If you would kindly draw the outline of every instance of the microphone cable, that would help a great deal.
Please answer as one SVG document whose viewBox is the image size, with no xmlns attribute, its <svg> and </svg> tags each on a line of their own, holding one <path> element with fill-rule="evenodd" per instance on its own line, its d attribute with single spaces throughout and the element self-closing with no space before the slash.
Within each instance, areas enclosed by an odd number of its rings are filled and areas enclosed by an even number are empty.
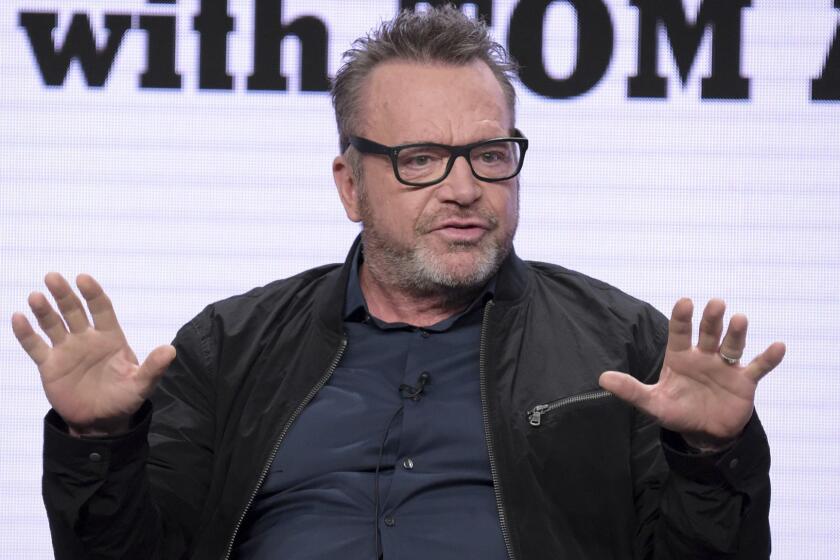
<svg viewBox="0 0 840 560">
<path fill-rule="evenodd" d="M 386 442 L 394 423 L 397 418 L 404 410 L 404 404 L 402 401 L 389 420 L 379 447 L 377 463 L 375 470 L 374 485 L 374 536 L 376 556 L 376 560 L 381 560 L 383 553 L 380 538 L 379 522 L 380 506 L 379 476 L 382 464 L 382 459 Z M 419 401 L 425 390 L 425 386 L 431 383 L 431 378 L 429 373 L 424 371 L 420 375 L 415 385 L 401 384 L 398 390 L 400 395 L 404 399 L 410 399 L 414 401 Z"/>
<path fill-rule="evenodd" d="M 374 533 L 376 556 L 377 560 L 382 559 L 382 550 L 379 532 L 380 495 L 379 486 L 379 477 L 386 440 L 398 415 L 405 409 L 402 403 L 392 415 L 387 425 L 384 435 L 380 444 L 377 463 L 375 471 L 374 486 L 374 526 L 375 530 Z"/>
</svg>

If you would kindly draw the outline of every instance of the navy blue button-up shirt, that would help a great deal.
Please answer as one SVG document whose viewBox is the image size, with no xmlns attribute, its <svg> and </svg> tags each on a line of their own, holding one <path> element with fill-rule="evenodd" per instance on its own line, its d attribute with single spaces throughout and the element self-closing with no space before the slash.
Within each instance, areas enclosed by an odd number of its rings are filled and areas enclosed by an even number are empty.
<svg viewBox="0 0 840 560">
<path fill-rule="evenodd" d="M 483 303 L 492 296 L 492 283 L 468 309 L 433 326 L 420 329 L 404 324 L 386 324 L 370 316 L 358 282 L 358 254 L 350 275 L 345 306 L 345 328 L 349 343 L 337 370 L 290 428 L 253 505 L 237 546 L 237 559 L 364 559 L 407 560 L 460 558 L 507 559 L 493 489 L 483 425 L 479 386 L 479 347 Z M 429 381 L 418 398 L 413 398 L 403 385 L 415 387 L 424 371 Z"/>
</svg>

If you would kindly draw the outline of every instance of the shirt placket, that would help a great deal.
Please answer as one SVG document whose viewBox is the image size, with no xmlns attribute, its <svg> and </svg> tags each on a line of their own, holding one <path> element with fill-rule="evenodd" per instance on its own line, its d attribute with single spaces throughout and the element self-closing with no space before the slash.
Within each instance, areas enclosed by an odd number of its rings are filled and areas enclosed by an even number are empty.
<svg viewBox="0 0 840 560">
<path fill-rule="evenodd" d="M 387 488 L 383 488 L 381 513 L 378 520 L 384 557 L 398 559 L 399 555 L 401 535 L 411 531 L 410 520 L 400 516 L 400 506 L 414 488 L 413 479 L 415 468 L 421 467 L 423 460 L 409 442 L 417 442 L 416 431 L 426 423 L 424 419 L 428 414 L 428 404 L 425 393 L 416 398 L 403 398 L 402 407 L 397 429 L 391 431 L 387 439 L 398 438 L 396 442 L 386 442 L 386 448 L 397 449 L 396 454 L 382 458 L 391 462 L 386 466 L 391 473 Z M 418 379 L 423 372 L 435 377 L 428 359 L 428 349 L 431 343 L 432 333 L 424 329 L 414 328 L 410 335 L 401 383 L 413 387 L 417 386 Z"/>
</svg>

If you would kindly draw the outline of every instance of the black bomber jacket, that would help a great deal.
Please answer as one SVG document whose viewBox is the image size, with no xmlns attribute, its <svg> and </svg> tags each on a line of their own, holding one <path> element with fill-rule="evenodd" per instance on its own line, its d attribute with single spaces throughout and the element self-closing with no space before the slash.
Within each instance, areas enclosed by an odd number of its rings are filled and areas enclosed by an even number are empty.
<svg viewBox="0 0 840 560">
<path fill-rule="evenodd" d="M 625 371 L 648 383 L 657 378 L 667 337 L 667 321 L 657 310 L 601 282 L 554 265 L 522 261 L 512 253 L 498 273 L 495 297 L 484 310 L 480 364 L 484 423 L 501 525 L 511 560 L 760 559 L 769 558 L 769 447 L 755 414 L 740 439 L 724 452 L 710 456 L 691 454 L 678 435 L 666 432 L 629 406 L 598 388 L 597 377 L 605 370 Z M 174 340 L 178 354 L 150 400 L 137 414 L 133 431 L 116 438 L 72 438 L 54 411 L 46 415 L 43 488 L 56 559 L 225 559 L 231 557 L 236 534 L 288 427 L 331 375 L 346 347 L 341 314 L 350 258 L 343 266 L 327 265 L 211 305 L 181 329 Z"/>
</svg>

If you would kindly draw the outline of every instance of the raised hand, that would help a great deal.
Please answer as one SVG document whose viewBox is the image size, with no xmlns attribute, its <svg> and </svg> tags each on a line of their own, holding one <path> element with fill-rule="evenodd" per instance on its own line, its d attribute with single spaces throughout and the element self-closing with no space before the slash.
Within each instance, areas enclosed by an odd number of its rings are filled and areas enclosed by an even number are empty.
<svg viewBox="0 0 840 560">
<path fill-rule="evenodd" d="M 760 379 L 776 367 L 784 357 L 785 345 L 776 341 L 746 365 L 739 364 L 746 343 L 747 317 L 737 313 L 730 320 L 726 334 L 721 341 L 725 303 L 718 299 L 710 300 L 703 312 L 697 345 L 692 347 L 692 325 L 693 303 L 684 297 L 675 304 L 669 324 L 669 336 L 663 365 L 658 382 L 652 385 L 646 385 L 629 375 L 612 371 L 604 372 L 598 381 L 602 387 L 656 419 L 663 427 L 681 434 L 689 444 L 702 449 L 717 449 L 738 437 L 752 415 L 756 388 Z"/>
<path fill-rule="evenodd" d="M 13 331 L 19 342 L 38 367 L 46 396 L 51 405 L 67 424 L 74 435 L 112 435 L 129 430 L 131 415 L 138 410 L 176 354 L 172 345 L 163 345 L 153 350 L 141 366 L 126 340 L 109 299 L 98 283 L 89 275 L 78 275 L 77 285 L 88 306 L 93 322 L 92 326 L 83 305 L 66 280 L 59 273 L 46 274 L 45 283 L 57 305 L 60 316 L 41 292 L 33 292 L 29 298 L 29 305 L 52 346 L 36 333 L 24 315 L 16 312 L 12 318 Z"/>
</svg>

